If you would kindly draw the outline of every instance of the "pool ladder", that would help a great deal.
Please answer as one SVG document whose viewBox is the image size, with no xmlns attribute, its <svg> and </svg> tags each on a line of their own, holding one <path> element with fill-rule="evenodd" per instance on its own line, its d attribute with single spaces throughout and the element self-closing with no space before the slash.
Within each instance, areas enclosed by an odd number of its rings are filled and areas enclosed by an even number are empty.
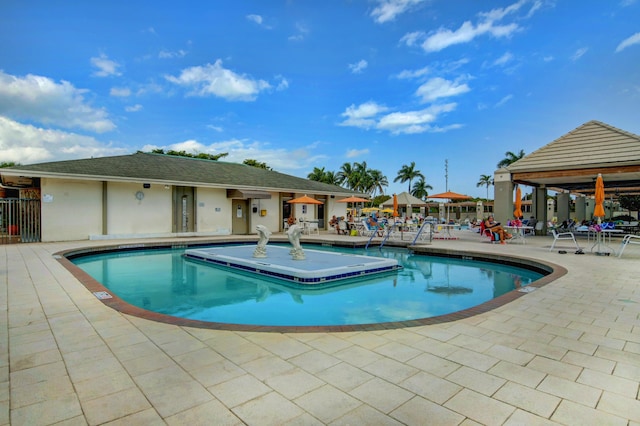
<svg viewBox="0 0 640 426">
<path fill-rule="evenodd" d="M 416 241 L 421 237 L 421 235 L 425 229 L 428 229 L 429 235 L 429 242 L 431 242 L 433 238 L 433 230 L 432 228 L 433 224 L 429 222 L 423 222 L 423 223 L 418 230 L 411 244 L 411 245 L 415 245 Z M 382 242 L 378 248 L 382 248 L 388 239 L 392 232 L 392 229 L 396 227 L 396 225 L 385 229 L 386 232 L 384 233 Z M 365 247 L 365 251 L 368 248 L 376 234 L 376 232 L 373 232 L 368 241 Z"/>
</svg>

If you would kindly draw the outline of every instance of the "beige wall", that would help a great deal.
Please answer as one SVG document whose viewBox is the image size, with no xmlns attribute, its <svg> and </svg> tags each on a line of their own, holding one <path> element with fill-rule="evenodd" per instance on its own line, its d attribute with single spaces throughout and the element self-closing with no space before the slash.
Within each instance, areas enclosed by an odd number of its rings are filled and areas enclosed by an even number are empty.
<svg viewBox="0 0 640 426">
<path fill-rule="evenodd" d="M 260 224 L 265 226 L 272 232 L 278 232 L 281 227 L 280 218 L 281 214 L 279 200 L 280 202 L 279 193 L 271 193 L 271 199 L 250 199 L 248 203 L 250 215 L 248 233 L 251 234 L 257 234 L 256 226 Z M 266 216 L 260 216 L 260 210 L 266 210 Z M 255 205 L 257 209 L 257 213 L 253 213 L 253 206 Z"/>
<path fill-rule="evenodd" d="M 231 211 L 232 201 L 226 197 L 226 189 L 197 188 L 196 195 L 197 200 L 196 204 L 197 232 L 211 232 L 223 235 L 230 235 L 232 227 L 232 220 Z"/>
<path fill-rule="evenodd" d="M 88 239 L 89 234 L 100 234 L 102 229 L 102 183 L 100 182 L 42 178 L 41 183 L 42 205 L 41 226 L 41 240 L 45 242 L 81 240 Z"/>
<path fill-rule="evenodd" d="M 152 233 L 172 233 L 172 191 L 160 185 L 153 185 L 149 188 L 143 188 L 141 183 L 131 183 L 109 182 L 107 186 L 107 235 L 114 235 L 145 234 Z M 135 197 L 139 190 L 145 195 L 141 201 Z"/>
</svg>

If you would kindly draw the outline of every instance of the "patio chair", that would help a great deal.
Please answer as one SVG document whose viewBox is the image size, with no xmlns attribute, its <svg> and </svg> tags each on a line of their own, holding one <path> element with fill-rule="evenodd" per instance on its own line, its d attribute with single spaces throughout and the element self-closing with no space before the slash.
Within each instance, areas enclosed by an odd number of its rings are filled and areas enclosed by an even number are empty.
<svg viewBox="0 0 640 426">
<path fill-rule="evenodd" d="M 480 222 L 480 235 L 489 237 L 490 241 L 492 244 L 500 242 L 500 238 L 499 234 L 490 230 L 485 228 L 484 221 Z"/>
<path fill-rule="evenodd" d="M 554 238 L 554 240 L 549 251 L 553 250 L 555 245 L 558 240 L 572 240 L 575 245 L 577 250 L 581 250 L 577 242 L 573 233 L 574 232 L 558 232 L 556 228 L 552 229 L 552 234 Z"/>
<path fill-rule="evenodd" d="M 630 234 L 628 234 L 623 237 L 618 255 L 619 259 L 624 251 L 628 244 L 636 244 L 640 245 L 640 235 Z"/>
</svg>

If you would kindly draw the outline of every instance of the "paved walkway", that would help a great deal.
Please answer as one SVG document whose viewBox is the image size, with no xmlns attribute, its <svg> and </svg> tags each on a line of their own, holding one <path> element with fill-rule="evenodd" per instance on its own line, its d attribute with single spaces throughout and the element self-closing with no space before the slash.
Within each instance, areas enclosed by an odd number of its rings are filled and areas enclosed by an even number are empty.
<svg viewBox="0 0 640 426">
<path fill-rule="evenodd" d="M 434 325 L 366 332 L 264 333 L 209 330 L 168 325 L 121 314 L 103 305 L 51 255 L 65 249 L 114 243 L 92 241 L 3 245 L 0 249 L 0 424 L 27 425 L 59 424 L 280 425 L 360 424 L 411 425 L 523 425 L 547 424 L 640 425 L 640 246 L 630 246 L 622 259 L 591 254 L 575 255 L 573 248 L 561 243 L 568 253 L 549 252 L 551 237 L 529 237 L 526 245 L 496 245 L 466 230 L 458 241 L 434 240 L 433 246 L 465 250 L 510 253 L 560 264 L 570 272 L 556 281 L 492 311 L 458 321 Z M 315 238 L 339 238 L 325 233 Z"/>
</svg>

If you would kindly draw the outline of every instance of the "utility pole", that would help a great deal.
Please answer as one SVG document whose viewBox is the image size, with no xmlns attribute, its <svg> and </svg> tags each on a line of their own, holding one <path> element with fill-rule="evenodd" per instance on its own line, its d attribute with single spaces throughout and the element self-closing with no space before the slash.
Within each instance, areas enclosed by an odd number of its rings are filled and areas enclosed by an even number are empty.
<svg viewBox="0 0 640 426">
<path fill-rule="evenodd" d="M 449 191 L 448 184 L 448 159 L 445 159 L 445 192 L 447 192 Z"/>
</svg>

